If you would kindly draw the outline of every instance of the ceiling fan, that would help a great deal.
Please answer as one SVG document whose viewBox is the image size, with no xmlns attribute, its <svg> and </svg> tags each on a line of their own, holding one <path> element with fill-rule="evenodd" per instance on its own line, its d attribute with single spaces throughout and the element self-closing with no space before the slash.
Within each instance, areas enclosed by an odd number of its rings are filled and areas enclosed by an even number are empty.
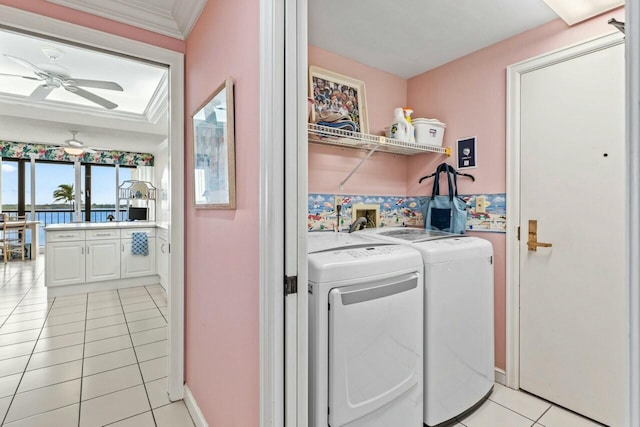
<svg viewBox="0 0 640 427">
<path fill-rule="evenodd" d="M 49 47 L 43 47 L 42 51 L 49 59 L 49 63 L 35 65 L 24 59 L 5 54 L 2 55 L 35 73 L 36 77 L 13 74 L 0 73 L 1 76 L 18 77 L 31 80 L 38 80 L 44 83 L 39 86 L 30 94 L 29 99 L 36 101 L 43 101 L 54 89 L 62 88 L 74 94 L 86 99 L 107 109 L 116 109 L 118 105 L 104 98 L 82 88 L 83 87 L 95 88 L 119 91 L 123 91 L 123 89 L 117 82 L 85 79 L 78 79 L 71 76 L 70 70 L 56 63 L 64 54 L 60 49 Z"/>
<path fill-rule="evenodd" d="M 72 155 L 80 156 L 86 153 L 92 154 L 98 152 L 91 148 L 87 147 L 84 143 L 80 141 L 76 138 L 78 131 L 73 130 L 69 132 L 73 135 L 70 139 L 65 140 L 65 144 L 63 145 L 49 148 L 50 150 L 57 149 L 63 149 L 67 154 Z"/>
</svg>

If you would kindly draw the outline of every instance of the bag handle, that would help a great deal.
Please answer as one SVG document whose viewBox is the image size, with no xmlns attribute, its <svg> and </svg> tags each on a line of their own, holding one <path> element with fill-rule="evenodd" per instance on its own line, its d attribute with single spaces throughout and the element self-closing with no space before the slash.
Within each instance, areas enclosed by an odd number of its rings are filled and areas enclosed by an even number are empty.
<svg viewBox="0 0 640 427">
<path fill-rule="evenodd" d="M 434 179 L 432 189 L 432 197 L 439 195 L 440 195 L 439 190 L 439 181 L 441 172 L 443 172 L 446 165 L 446 163 L 441 163 L 437 168 L 435 173 L 434 174 Z"/>
<path fill-rule="evenodd" d="M 434 181 L 432 191 L 432 197 L 440 195 L 439 185 L 441 180 L 439 180 L 441 172 L 446 172 L 447 174 L 448 187 L 449 199 L 453 201 L 454 194 L 457 198 L 458 194 L 457 185 L 457 171 L 453 167 L 446 163 L 441 163 L 436 169 Z M 453 176 L 453 183 L 452 180 L 452 174 Z"/>
</svg>

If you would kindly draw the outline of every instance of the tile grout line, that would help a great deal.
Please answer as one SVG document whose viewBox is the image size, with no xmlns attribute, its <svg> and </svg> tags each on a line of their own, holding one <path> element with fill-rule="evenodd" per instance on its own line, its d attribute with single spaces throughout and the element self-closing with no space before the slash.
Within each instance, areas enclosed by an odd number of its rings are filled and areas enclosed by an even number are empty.
<svg viewBox="0 0 640 427">
<path fill-rule="evenodd" d="M 553 406 L 552 404 L 549 404 L 549 407 L 535 420 L 533 425 L 539 424 L 538 423 L 538 422 Z"/>
<path fill-rule="evenodd" d="M 157 304 L 155 300 L 149 291 L 146 285 L 144 287 L 147 293 L 151 298 L 158 311 L 159 311 L 162 316 L 167 324 L 169 323 L 167 317 L 162 312 Z"/>
<path fill-rule="evenodd" d="M 134 354 L 138 367 L 140 375 L 149 406 L 153 421 L 155 426 L 157 427 L 157 424 L 150 399 L 145 381 L 135 347 L 131 333 L 129 329 L 128 323 L 125 323 L 129 332 L 129 337 L 133 348 Z M 117 291 L 118 297 L 120 300 L 123 312 L 124 312 L 124 308 L 122 305 L 122 299 L 119 291 Z M 126 314 L 125 316 L 125 322 L 127 322 Z M 146 291 L 146 286 L 145 289 Z"/>
<path fill-rule="evenodd" d="M 489 400 L 493 403 L 502 407 L 520 416 L 525 418 L 530 421 L 533 421 L 535 425 L 536 420 L 534 420 L 531 418 L 521 413 L 520 413 L 513 409 L 509 407 L 498 402 L 494 401 L 490 399 L 486 399 Z"/>
<path fill-rule="evenodd" d="M 21 383 L 26 373 L 27 368 L 30 362 L 33 355 L 39 339 L 40 334 L 41 334 L 44 327 L 45 320 L 38 336 L 34 344 L 34 346 L 29 356 L 29 358 L 21 375 L 20 379 L 12 396 L 11 401 L 8 407 L 6 412 L 3 417 L 0 425 L 4 425 L 7 417 L 11 409 L 13 403 L 17 394 Z M 53 306 L 52 303 L 48 310 L 50 311 Z M 55 297 L 54 300 L 55 302 Z M 35 415 L 37 414 L 32 414 Z"/>
<path fill-rule="evenodd" d="M 88 307 L 88 298 L 89 300 L 88 293 L 86 295 L 85 316 L 85 320 L 83 340 L 81 369 L 80 378 L 80 391 L 78 399 L 79 399 L 78 406 L 78 427 L 80 427 L 81 418 L 82 398 L 82 390 L 84 374 L 84 366 L 86 339 L 86 335 L 87 331 L 86 327 Z"/>
</svg>

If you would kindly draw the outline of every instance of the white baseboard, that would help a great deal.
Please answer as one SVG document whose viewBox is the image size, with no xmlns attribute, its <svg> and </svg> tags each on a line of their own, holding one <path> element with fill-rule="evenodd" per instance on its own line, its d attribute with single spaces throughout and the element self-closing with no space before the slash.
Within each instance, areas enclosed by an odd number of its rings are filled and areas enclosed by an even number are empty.
<svg viewBox="0 0 640 427">
<path fill-rule="evenodd" d="M 495 382 L 500 384 L 506 386 L 506 372 L 503 370 L 499 368 L 495 368 Z"/>
<path fill-rule="evenodd" d="M 196 427 L 208 427 L 208 424 L 188 386 L 185 383 L 184 388 L 184 401 L 187 408 L 194 422 Z"/>
</svg>

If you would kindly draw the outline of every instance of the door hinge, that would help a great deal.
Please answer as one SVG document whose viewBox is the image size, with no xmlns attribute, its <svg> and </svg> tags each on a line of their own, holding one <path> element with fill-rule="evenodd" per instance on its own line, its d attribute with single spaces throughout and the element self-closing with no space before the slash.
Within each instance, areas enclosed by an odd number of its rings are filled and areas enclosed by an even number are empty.
<svg viewBox="0 0 640 427">
<path fill-rule="evenodd" d="M 284 292 L 286 297 L 287 296 L 291 294 L 296 294 L 298 290 L 297 277 L 298 276 L 285 276 L 284 284 L 285 292 Z"/>
<path fill-rule="evenodd" d="M 520 241 L 520 226 L 518 226 L 517 231 L 517 240 Z"/>
</svg>

